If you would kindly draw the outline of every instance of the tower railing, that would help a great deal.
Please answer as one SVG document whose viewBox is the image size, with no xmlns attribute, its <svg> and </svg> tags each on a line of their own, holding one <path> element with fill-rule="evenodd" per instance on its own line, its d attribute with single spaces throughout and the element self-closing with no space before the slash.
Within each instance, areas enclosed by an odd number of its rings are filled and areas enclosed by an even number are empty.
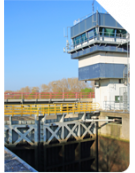
<svg viewBox="0 0 135 173">
<path fill-rule="evenodd" d="M 74 43 L 72 42 L 69 46 L 69 51 L 75 50 L 81 48 L 85 47 L 86 46 L 91 44 L 92 43 L 97 42 L 101 43 L 100 42 L 104 43 L 102 42 L 108 43 L 106 42 L 111 43 L 116 43 L 121 44 L 126 42 L 127 40 L 128 34 L 118 34 L 105 32 L 103 33 L 104 32 L 101 32 L 97 33 L 89 38 L 86 37 L 85 40 L 83 37 L 83 39 L 81 38 L 74 41 Z"/>
<path fill-rule="evenodd" d="M 117 103 L 114 101 L 104 101 L 104 109 L 107 111 L 128 111 L 128 106 L 127 102 L 123 102 L 125 101 Z"/>
</svg>

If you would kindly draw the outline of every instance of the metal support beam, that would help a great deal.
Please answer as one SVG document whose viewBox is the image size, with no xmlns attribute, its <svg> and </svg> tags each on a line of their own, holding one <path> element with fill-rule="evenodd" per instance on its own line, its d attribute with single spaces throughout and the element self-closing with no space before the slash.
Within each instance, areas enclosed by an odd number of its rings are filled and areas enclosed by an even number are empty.
<svg viewBox="0 0 135 173">
<path fill-rule="evenodd" d="M 96 170 L 98 173 L 98 122 L 96 122 Z"/>
</svg>

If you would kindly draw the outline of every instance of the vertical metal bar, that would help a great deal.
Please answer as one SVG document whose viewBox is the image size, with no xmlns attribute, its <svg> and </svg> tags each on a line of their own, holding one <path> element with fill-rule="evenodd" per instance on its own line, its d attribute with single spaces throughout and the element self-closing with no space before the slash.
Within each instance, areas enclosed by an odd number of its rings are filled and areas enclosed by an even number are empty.
<svg viewBox="0 0 135 173">
<path fill-rule="evenodd" d="M 129 64 L 128 57 L 128 37 L 127 40 L 127 101 L 128 99 L 127 104 L 127 109 L 129 112 L 129 90 L 128 77 Z"/>
<path fill-rule="evenodd" d="M 14 105 L 12 105 L 12 117 L 14 114 Z"/>
<path fill-rule="evenodd" d="M 98 122 L 96 122 L 96 170 L 98 173 Z M 97 117 L 96 119 L 98 119 Z"/>
<path fill-rule="evenodd" d="M 77 91 L 75 95 L 75 96 L 77 100 Z"/>
<path fill-rule="evenodd" d="M 68 103 L 67 105 L 67 114 L 68 112 Z"/>
<path fill-rule="evenodd" d="M 39 126 L 38 128 L 38 123 L 37 118 L 35 113 L 34 117 L 35 121 L 34 130 L 34 141 L 35 145 L 37 145 L 38 139 L 38 132 Z M 40 121 L 39 122 L 40 124 Z"/>
<path fill-rule="evenodd" d="M 49 107 L 49 103 L 48 106 L 48 116 L 50 114 Z"/>
<path fill-rule="evenodd" d="M 12 127 L 11 129 L 12 123 L 12 118 L 13 117 L 9 116 L 10 125 L 9 132 L 9 144 L 12 144 Z"/>
</svg>

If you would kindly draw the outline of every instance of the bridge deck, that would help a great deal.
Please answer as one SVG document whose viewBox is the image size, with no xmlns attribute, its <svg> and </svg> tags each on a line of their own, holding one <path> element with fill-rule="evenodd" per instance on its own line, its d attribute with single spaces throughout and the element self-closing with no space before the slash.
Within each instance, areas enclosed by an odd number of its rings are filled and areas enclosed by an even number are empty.
<svg viewBox="0 0 135 173">
<path fill-rule="evenodd" d="M 92 102 L 93 98 L 69 98 L 71 99 L 66 98 L 62 99 L 62 98 L 57 99 L 55 98 L 53 99 L 4 99 L 4 103 L 7 104 L 14 104 L 18 103 L 20 104 L 24 103 L 22 104 L 35 104 L 50 103 L 57 103 L 68 102 L 66 103 L 71 102 L 69 103 L 74 102 Z"/>
</svg>

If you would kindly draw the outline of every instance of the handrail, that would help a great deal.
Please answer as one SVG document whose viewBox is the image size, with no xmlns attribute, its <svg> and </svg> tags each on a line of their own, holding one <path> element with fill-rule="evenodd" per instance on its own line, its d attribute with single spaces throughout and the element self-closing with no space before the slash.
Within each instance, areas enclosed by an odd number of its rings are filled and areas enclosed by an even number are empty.
<svg viewBox="0 0 135 173">
<path fill-rule="evenodd" d="M 35 113 L 38 117 L 41 113 L 42 115 L 46 114 L 50 115 L 51 114 L 56 114 L 54 115 L 61 113 L 76 113 L 89 112 L 96 111 L 100 107 L 99 103 L 92 103 L 88 102 L 86 103 L 68 103 L 50 104 L 25 104 L 19 105 L 21 104 L 13 105 L 4 105 L 4 115 L 13 115 L 11 116 L 18 115 L 35 115 Z"/>
<path fill-rule="evenodd" d="M 79 38 L 78 40 L 74 40 L 73 43 L 72 42 L 69 46 L 69 50 L 71 50 L 75 49 L 79 46 L 83 46 L 83 44 L 87 44 L 85 43 L 89 44 L 89 41 L 94 40 L 100 40 L 104 42 L 105 40 L 106 42 L 106 39 L 110 38 L 110 40 L 108 41 L 122 43 L 126 41 L 128 38 L 129 40 L 129 38 L 128 34 L 120 34 L 119 32 L 119 34 L 104 32 L 105 33 L 99 32 L 89 38 L 84 38 L 86 39 Z"/>
<path fill-rule="evenodd" d="M 128 110 L 127 107 L 128 109 L 128 105 L 126 101 L 124 102 L 125 101 L 121 102 L 109 101 L 104 101 L 104 106 L 105 110 L 115 110 L 113 111 L 120 110 L 124 110 L 122 111 L 127 110 Z"/>
<path fill-rule="evenodd" d="M 4 99 L 29 99 L 27 100 L 34 99 L 67 99 L 74 98 L 78 99 L 83 98 L 93 98 L 95 97 L 95 93 L 93 92 L 86 93 L 84 92 L 32 92 L 34 93 L 30 92 L 6 92 L 8 93 L 4 93 Z"/>
</svg>

